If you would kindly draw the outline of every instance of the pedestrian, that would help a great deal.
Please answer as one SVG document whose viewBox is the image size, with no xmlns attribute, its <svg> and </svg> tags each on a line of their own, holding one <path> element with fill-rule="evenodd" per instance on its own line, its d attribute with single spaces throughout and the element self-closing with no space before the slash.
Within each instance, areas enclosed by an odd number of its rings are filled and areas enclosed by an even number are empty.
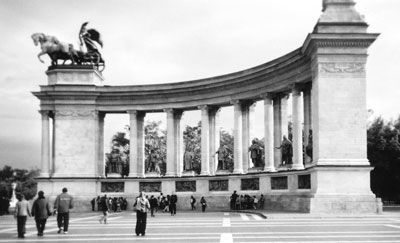
<svg viewBox="0 0 400 243">
<path fill-rule="evenodd" d="M 195 207 L 196 200 L 193 196 L 193 194 L 190 199 L 191 209 L 192 210 L 196 210 L 196 205 Z"/>
<path fill-rule="evenodd" d="M 170 208 L 171 216 L 177 215 L 176 214 L 176 207 L 177 201 L 178 199 L 176 194 L 174 193 L 172 193 L 170 200 Z"/>
<path fill-rule="evenodd" d="M 140 233 L 144 237 L 145 235 L 147 219 L 147 213 L 150 208 L 150 204 L 148 200 L 145 197 L 144 193 L 140 192 L 139 196 L 136 200 L 134 207 L 136 207 L 136 220 L 137 218 L 135 232 L 138 237 Z"/>
<path fill-rule="evenodd" d="M 96 198 L 93 198 L 91 201 L 92 211 L 95 211 L 95 206 Z"/>
<path fill-rule="evenodd" d="M 17 220 L 17 224 L 18 238 L 25 238 L 26 227 L 25 227 L 28 215 L 31 218 L 31 214 L 29 206 L 29 202 L 25 200 L 25 196 L 23 194 L 19 194 L 17 197 L 18 201 L 16 204 L 14 216 Z"/>
<path fill-rule="evenodd" d="M 64 234 L 68 234 L 69 218 L 69 212 L 73 207 L 73 197 L 67 193 L 68 189 L 67 188 L 63 188 L 61 194 L 57 196 L 54 205 L 54 211 L 57 215 L 57 219 L 58 229 L 59 227 L 58 233 L 60 233 L 63 231 Z"/>
<path fill-rule="evenodd" d="M 264 209 L 264 205 L 265 199 L 262 193 L 259 200 L 259 209 L 263 209 L 262 210 Z"/>
<path fill-rule="evenodd" d="M 239 197 L 235 190 L 231 196 L 231 210 L 233 210 L 237 209 L 236 204 L 238 196 Z"/>
<path fill-rule="evenodd" d="M 158 205 L 158 201 L 157 198 L 153 197 L 155 196 L 153 194 L 150 198 L 149 203 L 150 203 L 151 213 L 151 217 L 152 217 L 156 216 L 154 214 L 154 212 Z"/>
<path fill-rule="evenodd" d="M 38 192 L 38 197 L 34 202 L 32 208 L 32 215 L 35 219 L 37 229 L 38 233 L 37 236 L 43 236 L 43 232 L 44 232 L 47 219 L 51 214 L 50 208 L 47 200 L 45 199 L 43 190 Z"/>
<path fill-rule="evenodd" d="M 257 209 L 258 201 L 257 197 L 255 196 L 254 195 L 253 204 L 253 208 L 256 209 Z"/>
<path fill-rule="evenodd" d="M 110 207 L 107 197 L 107 195 L 105 195 L 101 198 L 100 203 L 102 209 L 103 215 L 102 217 L 101 217 L 99 221 L 100 223 L 104 222 L 104 224 L 107 224 L 107 219 L 109 212 Z"/>
<path fill-rule="evenodd" d="M 202 197 L 200 201 L 200 202 L 202 206 L 202 212 L 205 212 L 205 210 L 207 206 L 207 205 L 206 201 L 204 197 Z"/>
</svg>

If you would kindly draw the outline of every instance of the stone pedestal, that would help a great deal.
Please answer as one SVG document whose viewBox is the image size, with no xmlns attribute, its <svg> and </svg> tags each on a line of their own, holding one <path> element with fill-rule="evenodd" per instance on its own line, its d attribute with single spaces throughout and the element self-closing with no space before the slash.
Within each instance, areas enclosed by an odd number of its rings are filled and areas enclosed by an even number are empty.
<svg viewBox="0 0 400 243">
<path fill-rule="evenodd" d="M 53 69 L 49 69 L 46 73 L 48 77 L 48 85 L 56 85 L 60 84 L 65 85 L 91 85 L 102 86 L 104 79 L 99 71 L 95 68 L 91 66 L 74 66 L 66 65 L 64 66 L 59 66 Z"/>
<path fill-rule="evenodd" d="M 221 170 L 219 168 L 216 172 L 216 175 L 227 175 L 231 173 L 229 170 Z"/>
</svg>

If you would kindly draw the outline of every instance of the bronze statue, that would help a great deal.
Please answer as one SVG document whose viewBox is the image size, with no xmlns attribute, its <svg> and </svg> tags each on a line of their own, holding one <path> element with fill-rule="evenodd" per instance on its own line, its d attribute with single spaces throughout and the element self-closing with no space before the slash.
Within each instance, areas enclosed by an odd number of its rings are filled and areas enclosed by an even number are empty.
<svg viewBox="0 0 400 243">
<path fill-rule="evenodd" d="M 283 139 L 283 140 L 280 147 L 277 147 L 277 149 L 281 149 L 282 156 L 282 160 L 281 164 L 283 165 L 288 164 L 292 164 L 292 158 L 293 154 L 292 143 L 288 140 L 286 136 L 284 134 Z"/>
<path fill-rule="evenodd" d="M 87 29 L 88 22 L 85 22 L 81 27 L 79 37 L 81 44 L 81 50 L 75 50 L 72 44 L 69 44 L 61 42 L 55 37 L 50 35 L 46 35 L 42 33 L 34 33 L 31 37 L 33 41 L 36 46 L 40 43 L 41 51 L 38 55 L 38 59 L 43 63 L 45 62 L 40 58 L 43 55 L 48 54 L 51 60 L 51 66 L 57 66 L 59 59 L 63 61 L 62 65 L 65 65 L 68 60 L 71 61 L 70 65 L 92 65 L 96 67 L 100 72 L 104 70 L 105 66 L 105 63 L 100 52 L 98 46 L 97 48 L 96 43 L 102 47 L 103 45 L 100 34 L 97 30 L 93 29 Z"/>
<path fill-rule="evenodd" d="M 59 41 L 56 37 L 43 34 L 44 33 L 34 33 L 31 37 L 36 47 L 40 42 L 41 52 L 37 55 L 40 62 L 45 63 L 40 57 L 43 55 L 48 54 L 52 62 L 52 66 L 57 65 L 57 60 L 64 60 L 64 64 L 67 60 L 71 60 L 72 64 L 76 62 L 75 61 L 76 55 L 74 59 L 74 53 L 72 44 L 67 44 Z"/>
</svg>

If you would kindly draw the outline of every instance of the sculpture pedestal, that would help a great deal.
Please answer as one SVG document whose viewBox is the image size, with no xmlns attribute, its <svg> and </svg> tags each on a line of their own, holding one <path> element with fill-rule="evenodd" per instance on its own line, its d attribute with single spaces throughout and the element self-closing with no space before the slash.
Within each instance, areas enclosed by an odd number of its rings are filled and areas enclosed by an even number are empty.
<svg viewBox="0 0 400 243">
<path fill-rule="evenodd" d="M 182 173 L 182 177 L 191 177 L 195 176 L 195 172 L 193 171 L 183 171 Z"/>
<path fill-rule="evenodd" d="M 248 169 L 248 173 L 258 173 L 263 171 L 263 167 L 253 167 Z"/>
<path fill-rule="evenodd" d="M 102 86 L 104 79 L 99 71 L 95 67 L 87 65 L 81 66 L 61 65 L 54 67 L 50 67 L 46 73 L 48 77 L 48 85 L 56 85 L 60 84 L 67 85 L 91 85 Z"/>
<path fill-rule="evenodd" d="M 226 175 L 230 174 L 230 171 L 228 170 L 217 170 L 216 173 L 216 175 Z"/>
<path fill-rule="evenodd" d="M 145 177 L 160 177 L 160 174 L 156 172 L 146 172 L 145 175 Z"/>
<path fill-rule="evenodd" d="M 122 177 L 121 174 L 117 173 L 108 173 L 107 176 L 107 178 L 121 178 Z"/>
</svg>

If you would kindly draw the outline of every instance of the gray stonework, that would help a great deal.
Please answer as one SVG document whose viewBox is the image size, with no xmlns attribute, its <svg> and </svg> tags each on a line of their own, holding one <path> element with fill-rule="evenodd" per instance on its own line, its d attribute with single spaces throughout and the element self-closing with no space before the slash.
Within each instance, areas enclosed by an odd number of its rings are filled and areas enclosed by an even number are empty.
<svg viewBox="0 0 400 243">
<path fill-rule="evenodd" d="M 209 206 L 218 209 L 227 209 L 230 194 L 235 190 L 240 194 L 258 195 L 263 194 L 266 198 L 265 208 L 316 213 L 376 213 L 381 211 L 382 204 L 370 190 L 369 164 L 366 151 L 366 65 L 368 48 L 379 35 L 367 33 L 368 25 L 354 7 L 355 2 L 351 0 L 323 0 L 323 12 L 314 29 L 299 48 L 281 57 L 261 65 L 245 70 L 221 76 L 192 81 L 154 85 L 103 86 L 101 74 L 94 68 L 69 69 L 65 66 L 47 71 L 48 85 L 41 86 L 40 91 L 32 93 L 40 100 L 40 109 L 42 116 L 42 171 L 38 187 L 52 198 L 61 192 L 61 188 L 67 187 L 77 200 L 77 210 L 83 210 L 89 207 L 90 199 L 101 194 L 101 183 L 114 180 L 124 182 L 124 192 L 114 194 L 132 199 L 138 194 L 140 181 L 161 182 L 162 192 L 167 195 L 175 192 L 178 196 L 178 208 L 189 209 L 188 198 L 192 195 L 198 198 L 205 196 Z M 104 121 L 108 113 L 130 114 L 131 134 L 130 175 L 124 179 L 104 179 Z M 167 113 L 167 177 L 147 177 L 144 171 L 143 140 L 143 119 L 146 113 L 155 111 Z M 203 135 L 202 148 L 203 161 L 200 176 L 187 176 L 183 171 L 182 143 L 180 121 L 181 116 L 186 110 L 202 110 Z M 234 171 L 221 174 L 216 169 L 214 155 L 218 141 L 215 128 L 218 108 L 234 105 L 235 157 Z M 269 138 L 264 147 L 268 154 L 264 171 L 254 171 L 249 167 L 248 146 L 251 125 L 249 105 L 261 100 L 265 101 L 265 136 Z M 295 149 L 294 164 L 279 170 L 281 156 L 278 147 L 283 135 L 287 135 L 287 110 L 288 104 L 294 109 L 294 123 L 293 145 Z M 301 117 L 305 118 L 306 135 L 311 128 L 313 136 L 312 161 L 307 160 L 303 167 L 301 152 Z M 176 181 L 195 181 L 196 192 L 176 192 Z M 209 191 L 209 180 L 228 180 L 228 191 Z M 258 179 L 258 189 L 253 191 L 241 191 L 242 179 Z M 304 181 L 299 189 L 298 175 L 310 175 L 310 189 Z M 296 98 L 289 104 L 287 98 L 290 93 Z M 51 120 L 54 131 L 49 133 Z"/>
</svg>

